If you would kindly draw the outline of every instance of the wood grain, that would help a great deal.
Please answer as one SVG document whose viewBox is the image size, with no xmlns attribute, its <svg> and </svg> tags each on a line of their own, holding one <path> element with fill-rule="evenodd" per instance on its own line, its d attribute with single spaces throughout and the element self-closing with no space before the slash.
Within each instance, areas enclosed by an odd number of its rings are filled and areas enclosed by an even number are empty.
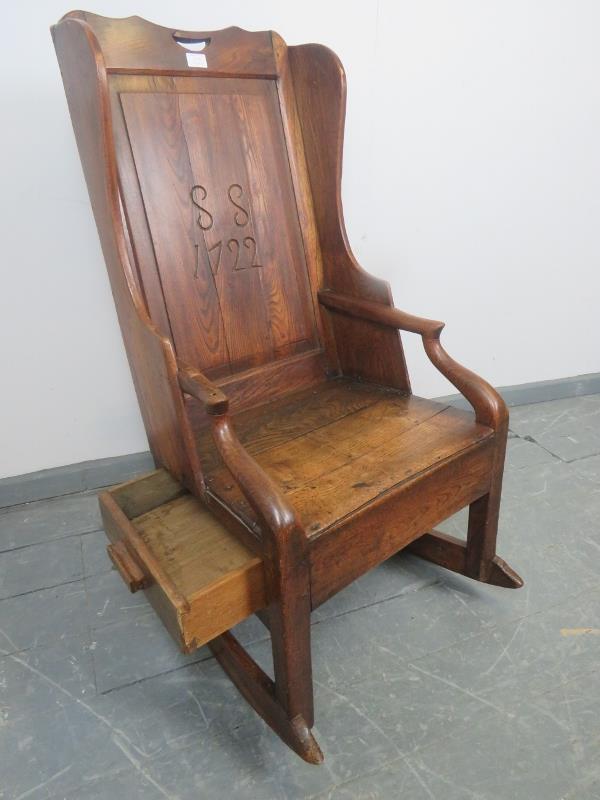
<svg viewBox="0 0 600 800">
<path fill-rule="evenodd" d="M 404 483 L 398 490 L 393 489 L 381 495 L 358 513 L 354 513 L 328 534 L 313 537 L 311 550 L 311 580 L 313 609 L 379 563 L 405 547 L 412 541 L 488 491 L 490 484 L 490 466 L 493 460 L 494 440 L 489 438 L 481 444 L 462 452 L 458 458 L 442 461 L 433 468 Z"/>
<path fill-rule="evenodd" d="M 201 73 L 220 76 L 247 75 L 276 76 L 276 67 L 270 31 L 252 32 L 233 27 L 218 31 L 182 31 L 160 26 L 136 16 L 119 19 L 112 19 L 83 11 L 73 11 L 63 17 L 63 21 L 71 20 L 85 23 L 92 29 L 104 58 L 106 69 L 112 72 L 141 73 L 152 73 L 189 74 L 195 72 L 188 67 L 185 51 L 174 39 L 174 34 L 191 39 L 210 39 L 210 45 L 206 48 L 207 68 Z"/>
<path fill-rule="evenodd" d="M 266 606 L 265 581 L 262 560 L 251 552 L 190 494 L 177 484 L 179 492 L 173 491 L 172 478 L 162 469 L 107 492 L 101 498 L 104 523 L 113 543 L 109 552 L 131 592 L 145 587 L 150 600 L 183 651 L 190 652 Z"/>
<path fill-rule="evenodd" d="M 452 571 L 469 576 L 470 568 L 467 556 L 467 543 L 440 531 L 433 530 L 427 533 L 412 542 L 407 549 L 411 552 Z M 493 556 L 491 570 L 486 582 L 492 585 L 500 586 L 504 588 L 520 588 L 524 585 L 522 580 L 499 556 Z"/>
<path fill-rule="evenodd" d="M 186 495 L 166 503 L 133 519 L 132 523 L 165 572 L 188 602 L 192 598 L 231 573 L 241 569 L 252 570 L 260 561 L 220 525 L 216 523 L 214 517 L 203 509 L 192 495 Z"/>
<path fill-rule="evenodd" d="M 285 145 L 279 107 L 272 82 L 224 80 L 217 95 L 211 82 L 197 77 L 193 93 L 188 79 L 172 78 L 170 92 L 163 81 L 158 92 L 151 78 L 134 80 L 135 91 L 128 91 L 120 77 L 119 95 L 153 246 L 170 325 L 179 357 L 188 363 L 210 371 L 226 365 L 235 372 L 316 346 L 316 325 Z"/>
<path fill-rule="evenodd" d="M 484 441 L 494 435 L 490 429 L 475 422 L 471 414 L 430 401 L 386 389 L 345 380 L 328 382 L 312 390 L 271 404 L 268 414 L 259 414 L 257 409 L 239 416 L 236 427 L 242 443 L 288 498 L 311 537 L 343 523 L 345 518 L 392 488 L 398 487 L 446 459 L 456 457 L 464 450 Z M 213 456 L 204 459 L 207 466 L 207 485 L 243 518 L 252 512 L 230 472 L 218 468 Z"/>
<path fill-rule="evenodd" d="M 352 252 L 345 229 L 341 196 L 342 156 L 346 99 L 346 79 L 342 64 L 331 50 L 316 43 L 287 48 L 304 145 L 304 151 L 310 182 L 324 268 L 322 288 L 340 292 L 392 306 L 391 290 L 387 283 L 367 273 L 358 263 Z M 406 390 L 410 390 L 410 383 L 398 332 L 384 329 L 365 320 L 338 318 L 326 319 L 334 335 L 339 363 L 344 374 Z"/>
</svg>

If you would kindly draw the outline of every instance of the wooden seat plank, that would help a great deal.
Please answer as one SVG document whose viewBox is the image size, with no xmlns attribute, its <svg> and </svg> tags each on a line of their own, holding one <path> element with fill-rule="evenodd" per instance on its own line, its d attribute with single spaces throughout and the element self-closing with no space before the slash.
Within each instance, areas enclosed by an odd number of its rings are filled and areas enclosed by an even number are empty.
<svg viewBox="0 0 600 800">
<path fill-rule="evenodd" d="M 336 469 L 321 474 L 317 481 L 309 481 L 287 494 L 310 533 L 314 535 L 334 526 L 393 487 L 398 487 L 441 462 L 455 456 L 490 437 L 492 431 L 476 424 L 455 409 L 446 409 L 396 435 L 393 424 L 378 432 L 377 441 L 361 455 Z M 388 439 L 383 441 L 387 429 Z"/>
<path fill-rule="evenodd" d="M 472 414 L 436 402 L 358 382 L 343 381 L 325 385 L 260 409 L 241 415 L 241 439 L 260 464 L 289 498 L 311 536 L 334 526 L 341 520 L 394 486 L 398 486 L 421 472 L 491 436 L 492 430 L 475 422 Z M 256 522 L 254 515 L 231 474 L 221 466 L 215 466 L 209 477 L 210 488 L 243 518 Z"/>
</svg>

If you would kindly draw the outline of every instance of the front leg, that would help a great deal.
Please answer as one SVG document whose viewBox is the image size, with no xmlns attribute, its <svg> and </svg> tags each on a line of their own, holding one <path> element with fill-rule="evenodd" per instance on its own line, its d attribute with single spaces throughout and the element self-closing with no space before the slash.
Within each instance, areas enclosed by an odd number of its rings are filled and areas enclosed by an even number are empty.
<svg viewBox="0 0 600 800">
<path fill-rule="evenodd" d="M 281 738 L 309 763 L 321 763 L 323 756 L 310 730 L 314 723 L 310 622 L 311 605 L 308 539 L 292 508 L 268 476 L 239 442 L 226 414 L 213 417 L 213 436 L 221 457 L 259 518 L 261 530 L 261 546 L 269 604 L 264 619 L 270 629 L 275 681 L 271 681 L 231 636 L 223 636 L 211 646 L 221 664 L 242 694 Z"/>
<path fill-rule="evenodd" d="M 502 561 L 496 555 L 496 543 L 499 517 L 501 493 L 508 429 L 508 418 L 496 431 L 496 448 L 492 466 L 492 473 L 489 492 L 470 504 L 467 535 L 465 575 L 484 582 L 492 582 L 492 575 L 499 579 L 498 569 L 508 585 L 517 588 L 523 584 L 522 580 Z"/>
</svg>

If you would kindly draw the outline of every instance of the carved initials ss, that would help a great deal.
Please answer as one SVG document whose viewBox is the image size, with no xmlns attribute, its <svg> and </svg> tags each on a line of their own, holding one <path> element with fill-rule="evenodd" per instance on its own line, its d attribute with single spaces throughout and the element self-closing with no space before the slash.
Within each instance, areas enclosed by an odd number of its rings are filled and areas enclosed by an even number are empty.
<svg viewBox="0 0 600 800">
<path fill-rule="evenodd" d="M 197 222 L 202 230 L 209 230 L 213 225 L 213 216 L 199 203 L 205 201 L 208 193 L 204 186 L 200 185 L 194 185 L 191 190 L 191 195 L 192 203 L 201 211 L 197 218 Z M 198 202 L 197 196 L 199 193 L 203 194 Z"/>
<path fill-rule="evenodd" d="M 232 192 L 236 194 L 238 200 L 241 200 L 243 193 L 242 187 L 238 184 L 231 184 L 228 190 L 228 197 L 230 201 L 239 211 L 234 214 L 234 220 L 235 224 L 241 227 L 246 226 L 249 220 L 249 216 L 247 212 L 240 204 L 236 202 L 232 196 Z"/>
</svg>

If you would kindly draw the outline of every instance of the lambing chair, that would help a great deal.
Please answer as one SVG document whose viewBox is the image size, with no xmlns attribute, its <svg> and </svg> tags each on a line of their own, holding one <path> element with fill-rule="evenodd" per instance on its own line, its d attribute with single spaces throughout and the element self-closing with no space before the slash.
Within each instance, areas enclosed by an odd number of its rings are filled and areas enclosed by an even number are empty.
<svg viewBox="0 0 600 800">
<path fill-rule="evenodd" d="M 508 417 L 504 402 L 489 384 L 451 359 L 440 344 L 442 324 L 394 309 L 389 286 L 360 268 L 346 239 L 340 196 L 345 87 L 343 67 L 330 49 L 314 44 L 289 47 L 274 32 L 250 32 L 235 28 L 205 32 L 176 31 L 137 18 L 110 19 L 78 11 L 66 15 L 52 30 L 77 141 L 143 419 L 157 470 L 101 495 L 111 559 L 132 591 L 143 590 L 184 652 L 206 643 L 245 699 L 294 751 L 311 764 L 324 758 L 313 736 L 310 612 L 373 567 L 404 548 L 436 564 L 482 582 L 515 588 L 523 582 L 495 553 Z M 430 360 L 468 400 L 475 414 L 412 395 L 399 330 L 419 335 Z M 255 612 L 271 632 L 274 676 L 267 676 L 229 630 Z M 436 524 L 469 505 L 466 542 L 435 531 Z"/>
</svg>

